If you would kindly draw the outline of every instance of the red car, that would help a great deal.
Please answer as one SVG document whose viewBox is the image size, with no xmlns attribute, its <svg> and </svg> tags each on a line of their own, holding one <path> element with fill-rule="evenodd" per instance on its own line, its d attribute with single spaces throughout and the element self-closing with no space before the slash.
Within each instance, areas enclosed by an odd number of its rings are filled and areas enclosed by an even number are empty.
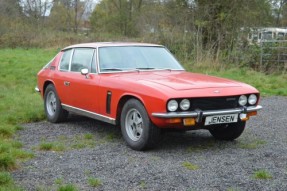
<svg viewBox="0 0 287 191">
<path fill-rule="evenodd" d="M 63 49 L 38 73 L 38 84 L 36 88 L 43 98 L 45 111 L 48 121 L 55 123 L 65 120 L 70 112 L 89 117 L 116 125 L 120 125 L 123 137 L 128 145 L 135 150 L 143 150 L 155 146 L 162 130 L 167 129 L 189 130 L 206 129 L 217 139 L 224 140 L 233 140 L 239 137 L 244 130 L 246 122 L 250 116 L 254 116 L 262 107 L 258 105 L 259 93 L 254 87 L 246 84 L 226 79 L 205 75 L 187 72 L 167 49 L 163 46 L 154 44 L 134 43 L 88 43 L 70 46 Z"/>
</svg>

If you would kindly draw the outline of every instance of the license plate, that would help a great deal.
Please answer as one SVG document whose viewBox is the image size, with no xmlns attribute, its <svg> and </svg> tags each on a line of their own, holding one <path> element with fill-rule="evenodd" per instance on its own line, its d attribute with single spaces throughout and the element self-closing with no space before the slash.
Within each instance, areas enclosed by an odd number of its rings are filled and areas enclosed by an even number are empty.
<svg viewBox="0 0 287 191">
<path fill-rule="evenodd" d="M 233 123 L 238 121 L 238 114 L 229 114 L 227 115 L 218 115 L 210 116 L 206 117 L 205 121 L 205 125 L 221 124 L 228 123 Z"/>
</svg>

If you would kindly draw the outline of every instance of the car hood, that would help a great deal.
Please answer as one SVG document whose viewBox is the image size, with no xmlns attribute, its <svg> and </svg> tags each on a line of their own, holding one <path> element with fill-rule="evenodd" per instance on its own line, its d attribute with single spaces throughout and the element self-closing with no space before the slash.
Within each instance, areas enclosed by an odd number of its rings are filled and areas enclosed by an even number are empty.
<svg viewBox="0 0 287 191">
<path fill-rule="evenodd" d="M 187 90 L 194 89 L 217 88 L 240 87 L 241 83 L 239 82 L 207 75 L 192 73 L 187 72 L 183 71 L 162 71 L 158 72 L 141 72 L 136 74 L 122 75 L 121 77 L 130 79 L 131 80 L 136 81 L 139 83 L 150 85 L 153 84 L 159 86 L 163 86 L 176 90 Z"/>
</svg>

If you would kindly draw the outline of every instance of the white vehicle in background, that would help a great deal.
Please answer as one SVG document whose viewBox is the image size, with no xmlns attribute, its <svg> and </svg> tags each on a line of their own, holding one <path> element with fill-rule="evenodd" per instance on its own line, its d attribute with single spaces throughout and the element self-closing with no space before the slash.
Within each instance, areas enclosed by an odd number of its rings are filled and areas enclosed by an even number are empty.
<svg viewBox="0 0 287 191">
<path fill-rule="evenodd" d="M 249 44 L 258 44 L 262 42 L 277 40 L 283 40 L 287 39 L 287 28 L 279 28 L 270 27 L 266 28 L 251 28 L 248 36 L 248 40 Z"/>
</svg>

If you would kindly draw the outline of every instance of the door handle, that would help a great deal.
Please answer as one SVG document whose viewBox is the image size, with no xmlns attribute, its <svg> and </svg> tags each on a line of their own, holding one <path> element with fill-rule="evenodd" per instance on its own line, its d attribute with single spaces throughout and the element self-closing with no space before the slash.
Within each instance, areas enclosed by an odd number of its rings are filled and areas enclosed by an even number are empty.
<svg viewBox="0 0 287 191">
<path fill-rule="evenodd" d="M 64 81 L 64 85 L 66 86 L 70 86 L 70 82 L 66 81 Z"/>
</svg>

